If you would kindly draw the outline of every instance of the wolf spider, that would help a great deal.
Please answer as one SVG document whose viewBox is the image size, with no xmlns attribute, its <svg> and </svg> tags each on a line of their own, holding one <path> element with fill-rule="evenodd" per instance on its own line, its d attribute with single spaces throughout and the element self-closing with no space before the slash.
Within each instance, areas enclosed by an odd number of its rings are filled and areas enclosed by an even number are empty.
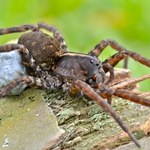
<svg viewBox="0 0 150 150">
<path fill-rule="evenodd" d="M 71 53 L 67 52 L 67 46 L 61 33 L 54 27 L 50 25 L 43 23 L 39 23 L 35 25 L 28 24 L 4 29 L 0 29 L 0 35 L 21 32 L 32 30 L 20 36 L 17 44 L 9 44 L 0 46 L 0 52 L 8 52 L 17 49 L 22 57 L 22 62 L 26 67 L 28 75 L 14 80 L 5 86 L 0 89 L 0 97 L 6 96 L 8 92 L 19 84 L 26 84 L 30 87 L 36 87 L 46 89 L 48 90 L 60 88 L 65 88 L 70 96 L 74 96 L 82 93 L 86 96 L 93 100 L 101 107 L 113 117 L 120 126 L 129 136 L 134 143 L 140 148 L 140 145 L 134 136 L 130 132 L 127 126 L 123 123 L 121 119 L 116 113 L 113 109 L 111 105 L 111 99 L 112 95 L 113 95 L 150 107 L 150 101 L 143 97 L 139 96 L 124 88 L 128 85 L 150 78 L 150 74 L 144 77 L 128 80 L 125 82 L 123 82 L 116 87 L 111 84 L 114 77 L 114 68 L 119 62 L 127 57 L 130 57 L 146 66 L 150 67 L 150 59 L 145 58 L 139 54 L 130 51 L 122 47 L 116 42 L 112 40 L 103 40 L 92 50 L 87 54 L 75 53 Z M 110 46 L 118 52 L 109 58 L 102 62 L 97 58 L 107 46 Z M 49 35 L 40 29 L 44 29 L 52 33 L 54 35 Z M 106 74 L 108 71 L 110 74 L 109 78 L 110 79 L 106 80 Z M 104 100 L 107 99 L 108 103 Z"/>
</svg>

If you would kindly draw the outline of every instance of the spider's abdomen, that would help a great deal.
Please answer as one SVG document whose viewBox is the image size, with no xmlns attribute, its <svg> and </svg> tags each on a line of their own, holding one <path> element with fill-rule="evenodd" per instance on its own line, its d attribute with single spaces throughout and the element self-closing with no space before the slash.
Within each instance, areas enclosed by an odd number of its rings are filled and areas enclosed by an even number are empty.
<svg viewBox="0 0 150 150">
<path fill-rule="evenodd" d="M 44 71 L 44 67 L 45 68 L 49 70 L 54 65 L 57 60 L 64 52 L 60 47 L 60 44 L 58 40 L 53 38 L 48 35 L 41 32 L 28 32 L 30 33 L 26 33 L 21 36 L 18 41 L 19 44 L 23 44 L 29 51 L 29 52 L 35 61 L 36 64 L 40 66 Z"/>
</svg>

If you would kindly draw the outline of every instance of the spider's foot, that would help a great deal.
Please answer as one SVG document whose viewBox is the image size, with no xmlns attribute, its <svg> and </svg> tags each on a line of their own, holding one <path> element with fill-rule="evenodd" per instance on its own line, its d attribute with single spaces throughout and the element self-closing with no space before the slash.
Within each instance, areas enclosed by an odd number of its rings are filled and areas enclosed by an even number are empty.
<svg viewBox="0 0 150 150">
<path fill-rule="evenodd" d="M 6 90 L 2 88 L 1 90 L 0 88 L 0 98 L 6 96 L 7 95 L 7 91 Z"/>
</svg>

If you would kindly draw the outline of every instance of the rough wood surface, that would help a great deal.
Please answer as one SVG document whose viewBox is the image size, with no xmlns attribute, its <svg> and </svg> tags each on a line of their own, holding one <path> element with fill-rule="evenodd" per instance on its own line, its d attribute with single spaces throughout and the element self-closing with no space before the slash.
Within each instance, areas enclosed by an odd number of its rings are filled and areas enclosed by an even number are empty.
<svg viewBox="0 0 150 150">
<path fill-rule="evenodd" d="M 19 105 L 23 110 L 26 97 L 30 101 L 31 105 L 33 100 L 35 102 L 40 99 L 42 102 L 42 109 L 43 107 L 43 102 L 51 108 L 57 118 L 59 126 L 61 129 L 65 130 L 65 134 L 59 139 L 52 139 L 48 144 L 44 146 L 44 150 L 51 150 L 49 149 L 58 150 L 93 150 L 114 149 L 120 145 L 124 145 L 130 142 L 129 138 L 122 131 L 116 122 L 98 106 L 92 101 L 82 97 L 70 98 L 67 94 L 62 91 L 57 91 L 47 92 L 43 90 L 38 90 L 28 89 L 19 96 L 11 97 L 5 99 L 3 102 L 2 98 L 0 102 L 1 106 L 1 109 L 7 105 L 7 100 L 12 103 L 14 102 Z M 135 104 L 126 100 L 114 97 L 112 105 L 116 112 L 121 116 L 124 121 L 130 128 L 135 134 L 136 138 L 140 139 L 149 135 L 150 131 L 150 108 L 146 107 Z M 13 119 L 8 117 L 9 112 L 4 112 L 0 113 L 1 123 L 0 131 L 3 125 L 3 122 L 6 118 Z M 33 139 L 30 137 L 22 137 L 32 142 Z M 7 139 L 5 142 L 3 138 L 3 141 L 1 141 L 2 145 L 7 144 Z M 26 124 L 30 124 L 30 119 L 26 120 Z M 136 89 L 137 92 L 137 89 L 135 84 L 132 89 Z M 34 112 L 34 107 L 29 108 Z M 37 125 L 36 120 L 32 125 Z M 133 149 L 137 147 L 133 143 Z M 47 137 L 44 134 L 42 139 Z M 45 127 L 43 125 L 43 131 L 45 131 Z M 43 113 L 48 112 L 45 110 L 43 110 Z M 22 121 L 19 119 L 16 123 Z M 42 119 L 39 124 L 43 123 Z M 10 108 L 10 114 L 12 115 L 11 110 Z M 36 132 L 32 129 L 31 127 L 31 131 Z M 22 116 L 24 114 L 18 113 Z M 47 131 L 48 135 L 51 133 Z M 23 145 L 26 147 L 28 144 Z M 5 149 L 8 147 L 6 145 Z M 52 125 L 50 122 L 50 126 Z M 18 135 L 18 133 L 15 134 Z M 37 149 L 37 147 L 34 148 Z"/>
<path fill-rule="evenodd" d="M 73 98 L 75 99 L 70 98 L 65 94 L 60 91 L 56 93 L 50 94 L 46 94 L 45 98 L 54 112 L 58 119 L 59 126 L 66 131 L 66 136 L 56 145 L 56 149 L 61 149 L 80 150 L 82 147 L 82 150 L 93 150 L 112 149 L 130 142 L 130 140 L 128 137 L 120 128 L 111 117 L 107 114 L 93 102 L 88 100 L 84 98 Z M 131 130 L 138 139 L 140 139 L 148 135 L 150 126 L 147 122 L 150 116 L 150 112 L 149 108 L 137 105 L 122 99 L 114 98 L 113 103 L 114 108 L 124 121 L 129 126 Z M 146 131 L 143 127 L 147 128 Z M 55 145 L 53 148 L 54 149 Z"/>
</svg>

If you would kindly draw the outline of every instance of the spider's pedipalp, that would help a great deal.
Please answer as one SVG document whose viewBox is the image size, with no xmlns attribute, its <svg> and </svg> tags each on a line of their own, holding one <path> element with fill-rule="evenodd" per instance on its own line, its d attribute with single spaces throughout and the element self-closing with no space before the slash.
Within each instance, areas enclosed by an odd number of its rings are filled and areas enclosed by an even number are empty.
<svg viewBox="0 0 150 150">
<path fill-rule="evenodd" d="M 19 44 L 8 44 L 0 46 L 0 52 L 9 52 L 13 50 L 17 50 L 18 49 L 24 51 L 25 49 L 25 47 L 23 45 Z"/>
<path fill-rule="evenodd" d="M 98 105 L 111 115 L 114 119 L 119 125 L 128 135 L 131 139 L 137 146 L 137 147 L 141 147 L 137 140 L 136 139 L 130 132 L 128 128 L 123 122 L 119 116 L 119 115 L 116 114 L 116 113 L 110 105 L 101 97 L 87 84 L 84 82 L 80 80 L 76 80 L 75 84 L 83 91 L 83 93 L 91 99 L 95 101 Z"/>
</svg>

